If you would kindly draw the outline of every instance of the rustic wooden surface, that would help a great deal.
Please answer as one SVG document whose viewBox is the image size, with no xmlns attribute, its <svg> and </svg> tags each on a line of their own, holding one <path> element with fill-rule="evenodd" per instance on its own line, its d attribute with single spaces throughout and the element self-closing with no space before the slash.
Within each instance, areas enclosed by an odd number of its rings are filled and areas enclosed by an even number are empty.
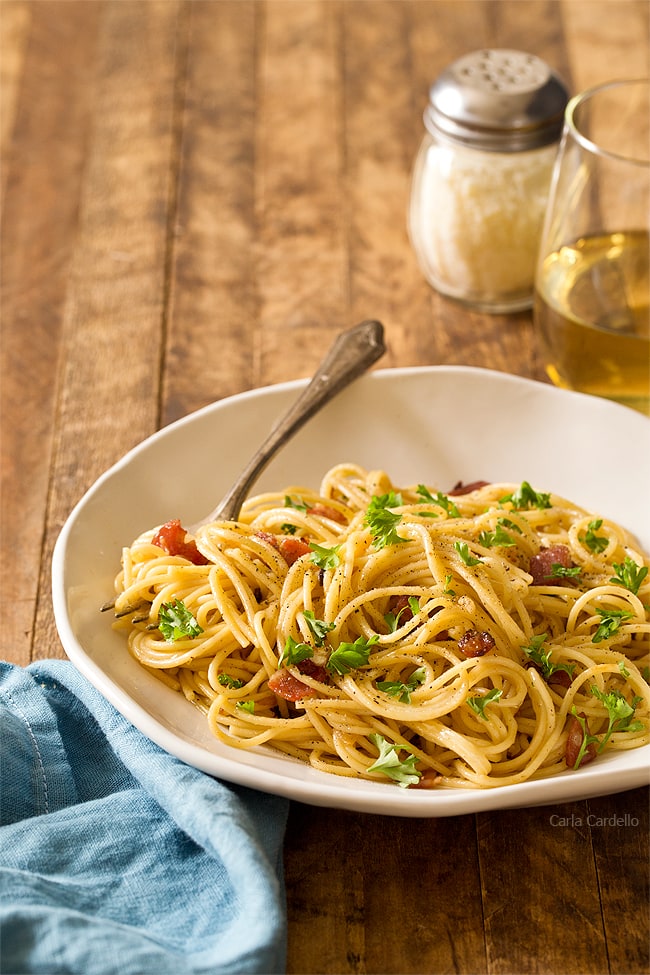
<svg viewBox="0 0 650 975">
<path fill-rule="evenodd" d="M 405 215 L 411 164 L 422 134 L 421 117 L 431 80 L 455 57 L 482 46 L 521 47 L 549 60 L 574 91 L 614 77 L 648 74 L 649 7 L 647 0 L 256 0 L 41 0 L 4 0 L 0 5 L 2 252 L 2 657 L 13 662 L 63 655 L 52 617 L 49 575 L 53 543 L 73 505 L 103 470 L 155 429 L 211 401 L 257 386 L 308 375 L 337 331 L 367 316 L 383 320 L 390 350 L 382 366 L 446 363 L 486 366 L 540 379 L 529 314 L 489 317 L 472 313 L 432 292 L 418 271 L 406 234 Z M 556 807 L 412 821 L 292 805 L 286 844 L 289 973 L 637 973 L 648 971 L 648 797 L 645 789 Z"/>
</svg>

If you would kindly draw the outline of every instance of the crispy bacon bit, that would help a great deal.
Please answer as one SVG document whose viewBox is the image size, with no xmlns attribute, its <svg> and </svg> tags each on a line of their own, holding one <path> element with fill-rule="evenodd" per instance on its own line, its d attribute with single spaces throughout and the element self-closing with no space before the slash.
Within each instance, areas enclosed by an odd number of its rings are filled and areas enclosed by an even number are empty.
<svg viewBox="0 0 650 975">
<path fill-rule="evenodd" d="M 478 480 L 464 485 L 462 481 L 457 482 L 453 489 L 447 492 L 448 496 L 460 496 L 481 488 L 487 486 L 490 482 L 482 480 Z"/>
<path fill-rule="evenodd" d="M 297 669 L 302 673 L 321 682 L 328 682 L 328 673 L 325 667 L 316 663 L 311 659 L 305 659 L 297 664 Z"/>
<path fill-rule="evenodd" d="M 280 541 L 278 547 L 280 552 L 290 567 L 301 557 L 311 551 L 309 543 L 303 538 L 286 537 Z"/>
<path fill-rule="evenodd" d="M 186 539 L 187 532 L 182 526 L 180 520 L 176 519 L 169 521 L 160 527 L 152 539 L 152 543 L 172 556 L 181 556 L 196 565 L 204 565 L 209 564 L 209 560 L 198 550 L 195 541 Z"/>
<path fill-rule="evenodd" d="M 489 632 L 470 629 L 458 640 L 458 649 L 467 657 L 478 657 L 482 656 L 494 648 L 496 642 Z"/>
<path fill-rule="evenodd" d="M 319 503 L 318 503 L 311 506 L 306 510 L 308 514 L 327 518 L 341 524 L 345 524 L 346 522 L 345 516 L 340 512 L 332 507 Z"/>
<path fill-rule="evenodd" d="M 264 531 L 260 530 L 255 532 L 255 536 L 261 539 L 271 545 L 277 550 L 279 550 L 279 540 L 277 536 L 271 533 Z"/>
<path fill-rule="evenodd" d="M 574 714 L 569 718 L 568 727 L 568 734 L 565 751 L 565 759 L 568 768 L 574 769 L 584 740 L 584 731 L 581 723 Z M 596 744 L 593 742 L 589 742 L 580 761 L 580 766 L 584 765 L 596 758 Z M 588 735 L 590 735 L 589 727 L 584 712 L 581 712 L 579 716 L 584 722 L 584 726 Z"/>
<path fill-rule="evenodd" d="M 311 550 L 308 542 L 305 538 L 283 537 L 281 538 L 273 534 L 263 531 L 259 531 L 254 534 L 271 545 L 282 555 L 289 566 Z"/>
<path fill-rule="evenodd" d="M 390 610 L 394 615 L 395 617 L 399 617 L 399 623 L 402 624 L 409 621 L 413 618 L 413 613 L 409 604 L 409 597 L 405 595 L 395 595 L 390 598 L 389 604 Z"/>
<path fill-rule="evenodd" d="M 437 787 L 442 780 L 442 776 L 433 769 L 428 768 L 423 771 L 418 783 L 411 783 L 408 787 L 414 789 L 431 789 Z"/>
<path fill-rule="evenodd" d="M 288 701 L 298 701 L 310 697 L 315 697 L 317 693 L 316 690 L 298 679 L 285 668 L 276 671 L 269 679 L 268 684 L 270 690 L 278 696 Z"/>
<path fill-rule="evenodd" d="M 533 585 L 567 585 L 567 577 L 552 575 L 552 566 L 557 563 L 566 569 L 573 567 L 569 547 L 559 544 L 544 548 L 530 558 L 529 571 L 533 579 Z"/>
<path fill-rule="evenodd" d="M 558 686 L 565 688 L 569 688 L 572 682 L 571 674 L 566 670 L 559 669 L 552 672 L 547 679 L 547 684 Z"/>
</svg>

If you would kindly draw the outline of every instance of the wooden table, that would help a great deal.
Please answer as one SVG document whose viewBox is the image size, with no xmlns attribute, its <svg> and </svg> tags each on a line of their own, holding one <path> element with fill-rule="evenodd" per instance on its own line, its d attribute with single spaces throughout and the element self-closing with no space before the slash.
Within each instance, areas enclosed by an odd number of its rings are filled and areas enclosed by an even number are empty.
<svg viewBox="0 0 650 975">
<path fill-rule="evenodd" d="M 407 239 L 405 215 L 412 161 L 422 134 L 421 118 L 431 80 L 455 57 L 484 45 L 527 49 L 551 62 L 574 91 L 610 78 L 648 74 L 649 4 L 644 0 L 401 0 L 278 0 L 145 0 L 3 0 L 0 6 L 2 54 L 2 507 L 2 656 L 18 663 L 63 654 L 53 622 L 49 574 L 53 543 L 73 505 L 103 471 L 153 430 L 209 402 L 250 388 L 309 375 L 336 332 L 368 316 L 383 320 L 390 349 L 381 366 L 452 363 L 490 367 L 540 379 L 529 312 L 506 317 L 475 314 L 433 292 L 421 277 Z M 405 820 L 293 805 L 286 840 L 290 972 L 632 973 L 648 971 L 648 794 L 645 789 L 553 807 L 426 820 Z"/>
</svg>

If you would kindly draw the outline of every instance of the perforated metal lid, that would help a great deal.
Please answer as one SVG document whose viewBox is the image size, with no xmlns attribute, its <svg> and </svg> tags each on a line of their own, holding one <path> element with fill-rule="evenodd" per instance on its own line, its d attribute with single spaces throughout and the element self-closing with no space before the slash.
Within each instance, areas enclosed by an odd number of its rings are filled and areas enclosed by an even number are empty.
<svg viewBox="0 0 650 975">
<path fill-rule="evenodd" d="M 424 114 L 425 126 L 435 135 L 442 133 L 454 141 L 492 151 L 523 151 L 556 142 L 561 133 L 568 92 L 559 78 L 542 59 L 524 52 L 506 49 L 483 49 L 471 53 L 452 63 L 431 86 L 429 104 Z"/>
</svg>

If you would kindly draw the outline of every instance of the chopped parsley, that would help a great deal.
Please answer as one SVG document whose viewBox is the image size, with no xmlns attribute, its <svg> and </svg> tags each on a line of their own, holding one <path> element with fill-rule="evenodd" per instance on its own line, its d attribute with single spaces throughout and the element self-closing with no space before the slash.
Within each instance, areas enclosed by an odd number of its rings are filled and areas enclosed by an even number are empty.
<svg viewBox="0 0 650 975">
<path fill-rule="evenodd" d="M 313 648 L 308 644 L 301 642 L 296 642 L 290 634 L 286 639 L 284 648 L 278 662 L 278 667 L 283 665 L 288 666 L 293 666 L 313 656 Z"/>
<path fill-rule="evenodd" d="M 479 564 L 481 560 L 471 555 L 467 542 L 457 542 L 454 543 L 454 548 L 465 565 L 469 567 Z"/>
<path fill-rule="evenodd" d="M 643 723 L 638 720 L 633 720 L 637 704 L 643 699 L 638 697 L 633 698 L 632 702 L 628 702 L 622 693 L 615 689 L 605 694 L 593 684 L 590 689 L 592 694 L 603 704 L 608 713 L 608 728 L 599 745 L 599 751 L 602 751 L 612 734 L 616 732 L 638 731 L 643 729 Z"/>
<path fill-rule="evenodd" d="M 158 628 L 167 642 L 173 642 L 187 638 L 194 638 L 204 631 L 195 618 L 181 599 L 177 599 L 162 604 L 159 611 Z"/>
<path fill-rule="evenodd" d="M 504 529 L 503 524 L 498 521 L 494 531 L 483 531 L 479 533 L 478 543 L 485 547 L 507 547 L 515 545 L 516 543 L 512 536 Z"/>
<path fill-rule="evenodd" d="M 564 577 L 575 578 L 579 577 L 582 571 L 581 566 L 567 567 L 564 566 L 560 563 L 552 563 L 550 576 L 553 578 L 562 578 Z"/>
<path fill-rule="evenodd" d="M 416 756 L 410 753 L 406 759 L 400 760 L 399 751 L 410 751 L 407 745 L 390 744 L 381 734 L 373 734 L 368 736 L 379 751 L 379 755 L 375 762 L 368 767 L 368 771 L 378 771 L 395 781 L 403 788 L 419 782 L 421 774 L 415 767 Z"/>
<path fill-rule="evenodd" d="M 217 679 L 219 684 L 230 689 L 238 689 L 245 685 L 241 679 L 235 678 L 225 673 L 219 674 Z"/>
<path fill-rule="evenodd" d="M 546 681 L 553 674 L 558 671 L 566 671 L 571 678 L 576 665 L 570 664 L 556 664 L 551 661 L 551 650 L 544 651 L 543 646 L 544 642 L 547 638 L 547 633 L 533 637 L 529 645 L 521 647 L 530 661 L 538 668 L 542 675 Z"/>
<path fill-rule="evenodd" d="M 407 682 L 396 681 L 396 682 L 385 681 L 376 683 L 377 688 L 387 694 L 396 698 L 402 703 L 411 704 L 411 692 L 421 685 L 425 679 L 426 675 L 426 671 L 424 667 L 420 667 L 413 672 Z"/>
<path fill-rule="evenodd" d="M 237 702 L 236 707 L 241 710 L 245 711 L 252 715 L 255 711 L 255 702 L 251 700 L 252 701 L 241 701 Z"/>
<path fill-rule="evenodd" d="M 474 712 L 484 719 L 489 720 L 485 713 L 485 709 L 486 705 L 499 699 L 502 695 L 502 690 L 494 687 L 492 690 L 483 695 L 475 696 L 467 698 L 467 702 Z"/>
<path fill-rule="evenodd" d="M 360 637 L 352 643 L 343 642 L 331 653 L 326 666 L 328 671 L 342 675 L 349 673 L 349 671 L 366 665 L 373 645 L 378 641 L 379 637 L 375 635 L 368 639 Z"/>
<path fill-rule="evenodd" d="M 505 496 L 500 499 L 501 503 L 510 502 L 516 510 L 521 510 L 532 508 L 546 509 L 551 507 L 550 493 L 538 492 L 534 490 L 528 481 L 523 481 L 518 489 L 511 494 Z"/>
<path fill-rule="evenodd" d="M 626 556 L 623 563 L 612 563 L 617 575 L 609 579 L 610 582 L 624 587 L 636 595 L 643 581 L 648 573 L 648 566 L 640 566 L 630 557 Z"/>
<path fill-rule="evenodd" d="M 430 503 L 442 508 L 446 512 L 449 517 L 456 518 L 460 517 L 460 513 L 455 503 L 446 495 L 439 491 L 434 494 L 423 484 L 417 485 L 417 494 L 422 501 Z"/>
<path fill-rule="evenodd" d="M 397 533 L 397 526 L 403 516 L 389 509 L 402 506 L 403 502 L 400 494 L 391 491 L 387 494 L 373 496 L 370 501 L 365 516 L 365 522 L 371 531 L 374 544 L 379 548 L 408 541 Z"/>
<path fill-rule="evenodd" d="M 580 540 L 591 550 L 596 553 L 601 553 L 608 547 L 609 539 L 605 536 L 600 536 L 595 533 L 602 527 L 602 519 L 596 519 L 589 522 L 586 533 Z"/>
<path fill-rule="evenodd" d="M 303 615 L 314 638 L 316 646 L 323 646 L 326 634 L 334 628 L 335 623 L 326 623 L 322 620 L 317 619 L 311 610 L 304 610 Z"/>
<path fill-rule="evenodd" d="M 394 632 L 398 628 L 400 616 L 409 609 L 410 609 L 414 617 L 420 611 L 420 606 L 418 597 L 412 596 L 408 598 L 408 604 L 401 607 L 397 614 L 389 612 L 384 615 L 384 619 L 389 630 L 389 632 Z"/>
<path fill-rule="evenodd" d="M 320 569 L 335 569 L 340 563 L 340 559 L 338 552 L 341 546 L 337 545 L 330 547 L 321 546 L 314 542 L 310 542 L 310 547 L 312 554 L 311 559 Z"/>
<path fill-rule="evenodd" d="M 289 507 L 305 512 L 308 510 L 308 505 L 300 499 L 294 500 L 289 495 L 285 495 L 284 500 L 284 506 Z"/>
<path fill-rule="evenodd" d="M 623 621 L 632 618 L 634 615 L 631 611 L 610 609 L 597 608 L 596 611 L 601 618 L 601 622 L 592 638 L 592 643 L 599 643 L 613 635 L 618 631 Z"/>
</svg>

